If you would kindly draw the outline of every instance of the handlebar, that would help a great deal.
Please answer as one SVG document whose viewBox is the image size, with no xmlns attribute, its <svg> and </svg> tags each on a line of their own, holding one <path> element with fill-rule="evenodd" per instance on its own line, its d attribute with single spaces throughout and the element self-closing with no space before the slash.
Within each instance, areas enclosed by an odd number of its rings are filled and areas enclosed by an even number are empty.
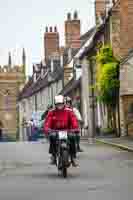
<svg viewBox="0 0 133 200">
<path fill-rule="evenodd" d="M 79 132 L 79 129 L 73 129 L 63 130 L 59 130 L 49 129 L 48 132 L 51 133 L 56 132 L 56 133 L 60 131 L 66 131 L 72 133 Z"/>
</svg>

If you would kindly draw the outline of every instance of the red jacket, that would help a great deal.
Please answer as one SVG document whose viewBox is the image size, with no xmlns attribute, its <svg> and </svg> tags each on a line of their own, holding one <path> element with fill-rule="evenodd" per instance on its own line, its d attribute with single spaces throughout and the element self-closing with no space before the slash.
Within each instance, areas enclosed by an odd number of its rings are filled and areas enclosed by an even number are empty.
<svg viewBox="0 0 133 200">
<path fill-rule="evenodd" d="M 68 130 L 73 129 L 78 130 L 79 128 L 78 122 L 74 114 L 71 109 L 67 108 L 64 107 L 62 110 L 59 110 L 55 109 L 49 112 L 44 123 L 44 130 L 45 134 L 48 134 L 49 129 L 58 130 Z"/>
</svg>

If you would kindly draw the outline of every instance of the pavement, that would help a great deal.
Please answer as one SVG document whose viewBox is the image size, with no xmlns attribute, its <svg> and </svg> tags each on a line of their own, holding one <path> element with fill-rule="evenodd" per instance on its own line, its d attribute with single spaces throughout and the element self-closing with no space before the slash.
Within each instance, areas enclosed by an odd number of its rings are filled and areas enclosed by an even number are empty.
<svg viewBox="0 0 133 200">
<path fill-rule="evenodd" d="M 96 138 L 96 142 L 104 144 L 113 146 L 114 147 L 121 148 L 119 149 L 130 151 L 128 152 L 133 152 L 133 138 L 129 137 L 122 137 L 118 138 L 114 137 L 111 138 L 103 137 L 101 138 Z"/>
<path fill-rule="evenodd" d="M 78 168 L 69 168 L 68 173 L 68 177 L 66 180 L 59 176 L 56 167 L 49 165 L 48 145 L 46 141 L 42 142 L 43 141 L 39 142 L 25 143 L 22 142 L 0 143 L 0 200 L 49 200 L 55 199 L 62 200 L 66 200 L 70 199 L 75 200 L 108 200 L 126 200 L 133 200 L 133 192 L 132 188 L 133 182 L 133 175 L 132 171 L 133 165 L 133 153 L 129 152 L 109 146 L 101 144 L 93 144 L 89 145 L 85 141 L 80 144 L 85 152 L 78 154 L 79 166 Z"/>
</svg>

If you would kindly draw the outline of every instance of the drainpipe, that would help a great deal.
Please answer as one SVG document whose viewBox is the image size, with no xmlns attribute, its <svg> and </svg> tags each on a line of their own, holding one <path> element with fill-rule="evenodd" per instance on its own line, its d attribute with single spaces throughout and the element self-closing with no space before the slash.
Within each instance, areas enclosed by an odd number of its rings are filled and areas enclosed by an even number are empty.
<svg viewBox="0 0 133 200">
<path fill-rule="evenodd" d="M 88 141 L 90 144 L 93 143 L 93 135 L 94 137 L 92 122 L 92 112 L 90 98 L 89 81 L 89 70 L 90 64 L 87 57 L 86 56 L 83 60 L 82 65 L 82 77 L 81 79 L 82 95 L 83 111 L 84 121 L 87 133 L 86 134 L 88 137 Z"/>
<path fill-rule="evenodd" d="M 90 72 L 91 86 L 92 86 L 91 89 L 91 102 L 92 106 L 91 104 L 92 108 L 92 124 L 93 138 L 95 136 L 96 132 L 95 116 L 95 97 L 94 86 L 93 88 L 94 84 L 94 77 L 93 66 L 93 62 L 91 62 L 90 65 Z"/>
</svg>

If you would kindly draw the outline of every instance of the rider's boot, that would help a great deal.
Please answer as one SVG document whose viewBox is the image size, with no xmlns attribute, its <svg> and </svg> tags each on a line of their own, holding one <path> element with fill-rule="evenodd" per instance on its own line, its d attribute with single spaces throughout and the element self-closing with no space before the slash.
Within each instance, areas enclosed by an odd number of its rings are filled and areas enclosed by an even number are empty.
<svg viewBox="0 0 133 200">
<path fill-rule="evenodd" d="M 73 155 L 71 158 L 71 162 L 73 167 L 77 167 L 78 165 L 77 161 L 74 157 Z"/>
<path fill-rule="evenodd" d="M 81 150 L 79 143 L 77 146 L 77 152 L 83 152 L 82 148 Z"/>
</svg>

